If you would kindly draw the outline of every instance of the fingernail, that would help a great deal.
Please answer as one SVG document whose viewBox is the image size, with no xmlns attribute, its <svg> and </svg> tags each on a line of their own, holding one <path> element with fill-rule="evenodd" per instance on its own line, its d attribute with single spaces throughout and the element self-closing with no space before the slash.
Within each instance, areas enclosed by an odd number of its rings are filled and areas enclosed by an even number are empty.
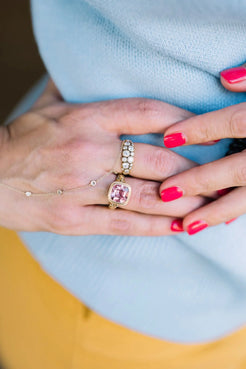
<svg viewBox="0 0 246 369">
<path fill-rule="evenodd" d="M 186 140 L 183 134 L 181 133 L 173 133 L 175 134 L 171 134 L 164 137 L 164 144 L 167 148 L 171 148 L 175 147 L 180 146 L 186 143 Z"/>
<path fill-rule="evenodd" d="M 174 220 L 171 224 L 171 230 L 175 232 L 182 232 L 184 231 L 183 227 L 183 223 L 182 219 L 178 219 Z"/>
<path fill-rule="evenodd" d="M 233 218 L 225 222 L 226 226 L 227 225 L 236 220 L 238 218 Z"/>
<path fill-rule="evenodd" d="M 225 188 L 223 189 L 219 189 L 217 192 L 217 193 L 219 196 L 223 196 L 229 193 L 231 190 L 230 188 Z"/>
<path fill-rule="evenodd" d="M 192 235 L 208 227 L 208 226 L 207 222 L 206 222 L 202 220 L 197 220 L 199 221 L 196 221 L 188 225 L 187 230 L 188 234 L 191 235 Z"/>
<path fill-rule="evenodd" d="M 166 189 L 161 192 L 161 197 L 162 201 L 167 202 L 175 200 L 183 196 L 183 190 L 179 187 L 171 187 Z"/>
<path fill-rule="evenodd" d="M 233 68 L 226 70 L 225 70 L 220 73 L 223 78 L 229 83 L 232 84 L 240 82 L 246 80 L 246 68 L 242 67 L 235 67 L 237 68 Z"/>
</svg>

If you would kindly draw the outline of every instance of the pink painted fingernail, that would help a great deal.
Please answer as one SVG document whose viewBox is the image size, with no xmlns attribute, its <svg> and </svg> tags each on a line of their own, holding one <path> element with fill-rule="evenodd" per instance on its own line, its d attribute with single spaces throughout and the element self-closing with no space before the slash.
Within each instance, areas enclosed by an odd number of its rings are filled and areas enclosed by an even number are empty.
<svg viewBox="0 0 246 369">
<path fill-rule="evenodd" d="M 233 218 L 225 222 L 226 226 L 227 225 L 231 223 L 237 219 L 237 217 L 235 218 Z"/>
<path fill-rule="evenodd" d="M 228 83 L 232 84 L 240 82 L 246 80 L 246 68 L 242 67 L 237 67 L 229 69 L 228 69 L 221 72 L 220 74 Z"/>
<path fill-rule="evenodd" d="M 217 192 L 217 193 L 219 196 L 223 196 L 229 193 L 231 190 L 230 188 L 225 188 L 223 189 L 219 189 Z"/>
<path fill-rule="evenodd" d="M 187 230 L 188 234 L 191 235 L 192 235 L 208 227 L 208 226 L 207 222 L 206 222 L 202 220 L 197 220 L 199 221 L 196 221 L 188 225 Z"/>
<path fill-rule="evenodd" d="M 161 193 L 161 197 L 162 201 L 167 202 L 175 200 L 183 196 L 183 190 L 179 187 L 174 187 L 176 186 L 165 189 Z"/>
<path fill-rule="evenodd" d="M 171 224 L 171 230 L 175 232 L 182 232 L 184 231 L 183 227 L 183 223 L 182 219 L 178 219 L 174 220 Z"/>
<path fill-rule="evenodd" d="M 164 137 L 164 144 L 167 148 L 171 148 L 179 146 L 181 146 L 186 143 L 186 140 L 183 134 L 181 133 L 173 133 L 175 134 L 171 134 Z"/>
</svg>

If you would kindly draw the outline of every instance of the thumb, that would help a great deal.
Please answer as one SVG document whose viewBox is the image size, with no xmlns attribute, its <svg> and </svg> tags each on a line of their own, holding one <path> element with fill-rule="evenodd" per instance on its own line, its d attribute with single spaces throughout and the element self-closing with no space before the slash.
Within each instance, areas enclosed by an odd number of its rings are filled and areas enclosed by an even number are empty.
<svg viewBox="0 0 246 369">
<path fill-rule="evenodd" d="M 227 89 L 231 91 L 238 92 L 245 92 L 246 90 L 246 64 L 243 64 L 243 65 L 236 67 L 228 69 L 223 70 L 220 74 L 220 79 L 223 86 Z"/>
</svg>

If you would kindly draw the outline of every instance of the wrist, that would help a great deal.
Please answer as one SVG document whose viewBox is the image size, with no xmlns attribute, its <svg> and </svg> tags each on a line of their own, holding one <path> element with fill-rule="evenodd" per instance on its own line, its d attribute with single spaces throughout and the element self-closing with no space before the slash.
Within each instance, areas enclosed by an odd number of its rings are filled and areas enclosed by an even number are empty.
<svg viewBox="0 0 246 369">
<path fill-rule="evenodd" d="M 9 142 L 10 144 L 10 132 L 9 127 L 4 125 L 0 125 L 0 181 L 6 176 L 7 168 L 9 167 L 10 163 L 9 161 L 10 157 Z"/>
</svg>

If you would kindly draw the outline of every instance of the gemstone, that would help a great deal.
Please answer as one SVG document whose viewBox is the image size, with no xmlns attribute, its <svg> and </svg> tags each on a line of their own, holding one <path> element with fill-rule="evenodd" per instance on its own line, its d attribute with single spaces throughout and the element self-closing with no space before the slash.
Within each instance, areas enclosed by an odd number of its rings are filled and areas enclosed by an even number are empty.
<svg viewBox="0 0 246 369">
<path fill-rule="evenodd" d="M 27 192 L 26 190 L 25 195 L 28 197 L 32 195 L 32 192 L 28 191 Z"/>
<path fill-rule="evenodd" d="M 127 146 L 123 146 L 123 150 L 128 150 L 128 147 Z"/>
<path fill-rule="evenodd" d="M 123 157 L 122 160 L 122 162 L 127 162 L 128 159 L 125 157 Z"/>
<path fill-rule="evenodd" d="M 131 156 L 134 156 L 134 152 L 131 152 Z"/>
<path fill-rule="evenodd" d="M 94 185 L 95 187 L 97 183 L 96 180 L 91 180 L 90 184 L 89 185 L 94 187 Z"/>
<path fill-rule="evenodd" d="M 124 150 L 123 152 L 123 156 L 127 157 L 131 154 L 130 153 L 128 150 Z"/>
<path fill-rule="evenodd" d="M 124 174 L 128 174 L 130 172 L 129 169 L 124 169 Z"/>
<path fill-rule="evenodd" d="M 124 169 L 128 169 L 129 167 L 129 163 L 123 163 L 122 166 Z"/>
<path fill-rule="evenodd" d="M 130 144 L 129 140 L 128 142 L 127 140 L 124 144 L 124 145 L 129 146 Z"/>
<path fill-rule="evenodd" d="M 114 202 L 120 204 L 124 205 L 125 204 L 128 202 L 130 193 L 130 188 L 127 184 L 119 182 L 114 182 L 112 185 L 111 190 L 109 195 L 109 199 Z"/>
<path fill-rule="evenodd" d="M 134 147 L 132 146 L 130 146 L 129 149 L 129 151 L 134 151 Z"/>
<path fill-rule="evenodd" d="M 57 195 L 62 195 L 63 191 L 64 190 L 59 189 L 56 191 Z"/>
<path fill-rule="evenodd" d="M 128 156 L 128 161 L 129 163 L 133 163 L 134 159 L 131 155 L 129 158 Z"/>
</svg>

